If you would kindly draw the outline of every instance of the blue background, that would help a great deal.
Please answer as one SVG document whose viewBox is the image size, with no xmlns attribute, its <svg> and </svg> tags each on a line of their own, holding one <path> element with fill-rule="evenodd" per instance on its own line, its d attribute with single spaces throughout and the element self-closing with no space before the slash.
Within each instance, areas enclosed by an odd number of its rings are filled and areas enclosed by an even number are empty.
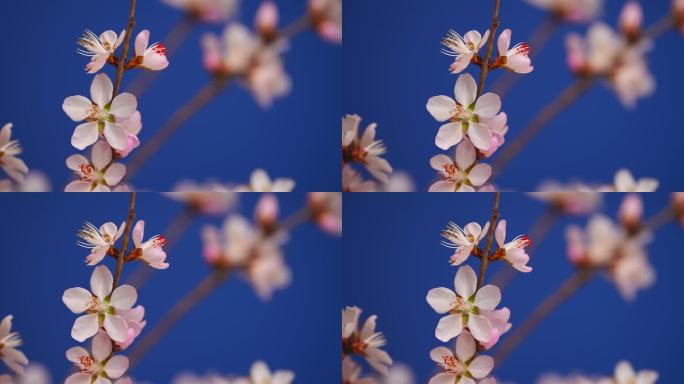
<svg viewBox="0 0 684 384">
<path fill-rule="evenodd" d="M 378 329 L 386 334 L 388 341 L 387 350 L 395 361 L 406 363 L 414 368 L 419 383 L 424 383 L 436 372 L 428 351 L 441 344 L 433 334 L 440 316 L 431 309 L 425 299 L 429 289 L 441 286 L 452 288 L 456 269 L 447 263 L 452 251 L 440 245 L 440 233 L 450 220 L 462 226 L 473 220 L 483 224 L 490 217 L 493 198 L 491 194 L 450 195 L 400 194 L 377 196 L 370 194 L 346 194 L 344 207 L 345 223 L 343 271 L 346 278 L 343 297 L 344 305 L 359 305 L 364 311 L 363 318 L 371 314 L 378 314 Z M 684 284 L 680 272 L 684 262 L 677 251 L 684 246 L 681 226 L 669 224 L 656 233 L 655 241 L 649 248 L 650 259 L 658 275 L 656 286 L 639 293 L 634 303 L 625 302 L 611 283 L 601 276 L 592 281 L 549 316 L 495 371 L 497 378 L 506 382 L 533 383 L 541 373 L 553 370 L 566 374 L 573 371 L 609 375 L 618 361 L 624 359 L 631 361 L 637 369 L 655 369 L 661 373 L 660 383 L 678 383 L 684 372 L 679 352 L 684 336 L 681 325 L 682 308 L 678 303 Z M 530 264 L 534 269 L 531 273 L 517 276 L 503 292 L 502 305 L 511 308 L 514 331 L 539 302 L 557 288 L 574 270 L 565 258 L 564 227 L 571 222 L 585 226 L 585 218 L 564 219 L 537 248 Z M 508 220 L 508 238 L 527 232 L 534 221 L 545 209 L 545 205 L 523 194 L 502 194 L 500 203 L 501 217 Z M 645 197 L 646 218 L 659 211 L 669 202 L 667 194 L 650 194 Z M 605 196 L 604 212 L 613 218 L 622 197 L 617 193 Z M 498 269 L 506 266 L 496 262 L 486 275 L 491 278 Z M 468 264 L 477 267 L 478 263 L 471 259 Z"/>
<path fill-rule="evenodd" d="M 452 59 L 440 53 L 440 41 L 451 28 L 462 34 L 472 29 L 486 30 L 491 23 L 493 1 L 439 0 L 422 1 L 350 0 L 345 3 L 344 86 L 344 113 L 360 113 L 365 123 L 378 122 L 378 137 L 386 142 L 388 149 L 387 157 L 394 168 L 406 170 L 414 176 L 418 190 L 426 190 L 435 177 L 428 160 L 442 151 L 433 144 L 440 124 L 431 117 L 424 106 L 430 97 L 442 94 L 452 97 L 456 76 L 447 71 Z M 654 51 L 648 56 L 651 70 L 657 80 L 657 92 L 639 103 L 634 110 L 626 110 L 607 87 L 597 85 L 579 101 L 550 123 L 509 165 L 495 181 L 500 188 L 526 191 L 535 190 L 541 181 L 551 178 L 567 181 L 576 177 L 588 182 L 611 183 L 618 168 L 626 167 L 639 176 L 659 178 L 663 190 L 681 190 L 684 186 L 680 155 L 684 134 L 678 122 L 682 83 L 679 64 L 684 60 L 684 41 L 679 33 L 671 31 L 656 41 Z M 537 112 L 566 87 L 574 79 L 565 66 L 564 36 L 570 31 L 585 32 L 586 25 L 567 25 L 555 34 L 545 49 L 533 62 L 536 70 L 522 78 L 503 100 L 503 109 L 509 116 L 508 142 L 516 137 Z M 527 39 L 547 15 L 520 0 L 501 2 L 501 30 L 511 27 L 513 43 Z M 647 26 L 667 13 L 671 1 L 643 1 Z M 614 26 L 623 1 L 605 1 L 604 20 Z M 487 81 L 487 90 L 504 71 L 494 71 Z M 480 69 L 470 66 L 467 72 L 477 75 Z"/>
<path fill-rule="evenodd" d="M 203 180 L 208 178 L 244 183 L 253 169 L 263 167 L 273 176 L 294 178 L 300 191 L 336 191 L 340 189 L 339 154 L 329 149 L 339 147 L 339 121 L 341 114 L 341 47 L 321 41 L 314 33 L 307 32 L 296 37 L 284 57 L 286 67 L 293 81 L 292 92 L 285 98 L 276 100 L 271 110 L 263 110 L 243 88 L 233 86 L 214 100 L 200 113 L 188 121 L 148 162 L 132 180 L 133 186 L 145 190 L 168 191 L 181 179 Z M 92 76 L 82 71 L 89 59 L 76 53 L 76 42 L 86 28 L 98 34 L 107 29 L 121 31 L 127 25 L 128 1 L 96 2 L 86 0 L 44 1 L 4 1 L 0 3 L 0 32 L 4 53 L 0 65 L 2 100 L 0 104 L 0 124 L 15 123 L 15 135 L 26 149 L 22 157 L 30 168 L 46 171 L 55 190 L 62 190 L 72 176 L 64 163 L 67 156 L 79 152 L 69 144 L 75 125 L 61 109 L 63 100 L 70 95 L 88 95 Z M 148 91 L 138 102 L 143 117 L 142 144 L 161 127 L 173 111 L 195 94 L 210 78 L 201 65 L 200 35 L 205 32 L 221 33 L 223 25 L 204 25 L 195 29 Z M 163 41 L 167 33 L 182 17 L 182 13 L 156 0 L 138 1 L 136 33 L 145 28 L 151 30 L 151 41 Z M 306 8 L 306 0 L 280 0 L 282 26 L 298 18 Z M 244 0 L 237 19 L 251 27 L 258 1 Z M 122 89 L 139 74 L 136 70 L 125 74 Z M 105 68 L 107 74 L 113 79 L 113 68 Z M 310 167 L 311 159 L 316 159 L 317 167 Z"/>
<path fill-rule="evenodd" d="M 185 370 L 203 373 L 211 370 L 223 373 L 247 374 L 253 361 L 263 359 L 273 368 L 294 370 L 300 383 L 336 382 L 341 374 L 339 359 L 339 317 L 341 302 L 341 244 L 340 239 L 323 234 L 309 223 L 293 231 L 284 252 L 293 274 L 292 285 L 276 293 L 270 302 L 262 302 L 242 278 L 231 279 L 183 318 L 144 358 L 132 372 L 133 378 L 156 383 L 168 383 L 175 374 Z M 14 328 L 25 339 L 22 349 L 30 360 L 46 364 L 57 383 L 64 378 L 71 366 L 64 356 L 66 349 L 77 344 L 70 336 L 70 330 L 76 317 L 62 304 L 61 297 L 65 289 L 78 286 L 88 287 L 92 269 L 82 263 L 88 251 L 76 245 L 76 232 L 86 219 L 98 225 L 110 220 L 118 223 L 125 219 L 129 196 L 125 194 L 115 196 L 55 194 L 47 195 L 13 194 L 4 196 L 1 205 L 4 219 L 0 222 L 0 231 L 3 235 L 2 274 L 0 281 L 0 316 L 15 315 Z M 221 225 L 224 217 L 198 219 L 168 255 L 171 266 L 168 270 L 157 272 L 139 292 L 138 304 L 145 306 L 149 330 L 177 300 L 206 276 L 209 270 L 201 258 L 199 232 L 202 225 L 209 223 Z M 137 195 L 136 216 L 146 220 L 146 237 L 165 231 L 168 224 L 182 209 L 181 205 L 160 195 L 147 193 Z M 280 194 L 282 217 L 297 211 L 305 200 L 304 194 Z M 257 195 L 249 194 L 241 199 L 240 213 L 250 217 Z M 138 266 L 129 264 L 124 270 L 123 281 Z M 0 362 L 0 373 L 6 370 Z M 106 263 L 112 269 L 112 261 Z"/>
</svg>

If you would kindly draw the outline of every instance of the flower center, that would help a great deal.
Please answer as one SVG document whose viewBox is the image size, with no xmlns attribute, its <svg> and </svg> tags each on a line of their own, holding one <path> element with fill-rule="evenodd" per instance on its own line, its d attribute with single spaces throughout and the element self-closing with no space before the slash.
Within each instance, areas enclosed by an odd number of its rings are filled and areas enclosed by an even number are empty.
<svg viewBox="0 0 684 384">
<path fill-rule="evenodd" d="M 85 181 L 91 181 L 93 180 L 94 172 L 94 168 L 89 164 L 83 164 L 79 166 L 81 175 L 80 180 Z"/>
<path fill-rule="evenodd" d="M 474 305 L 471 303 L 466 299 L 457 296 L 454 303 L 454 311 L 458 313 L 469 313 L 474 312 L 473 310 L 475 309 Z"/>
<path fill-rule="evenodd" d="M 450 356 L 446 355 L 448 356 L 443 356 L 443 363 L 447 368 L 449 370 L 455 370 L 457 367 L 457 360 L 455 356 Z"/>
<path fill-rule="evenodd" d="M 469 121 L 474 120 L 473 118 L 475 115 L 467 108 L 459 104 L 456 104 L 456 106 L 453 112 L 452 122 L 465 121 Z"/>
<path fill-rule="evenodd" d="M 92 373 L 92 367 L 94 364 L 94 359 L 89 356 L 82 356 L 79 358 L 80 364 L 80 372 L 83 373 Z"/>
</svg>

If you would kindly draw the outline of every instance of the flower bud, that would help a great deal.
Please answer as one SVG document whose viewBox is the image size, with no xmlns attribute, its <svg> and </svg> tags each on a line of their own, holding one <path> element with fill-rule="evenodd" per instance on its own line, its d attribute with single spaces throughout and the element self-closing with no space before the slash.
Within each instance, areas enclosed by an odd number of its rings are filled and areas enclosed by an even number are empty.
<svg viewBox="0 0 684 384">
<path fill-rule="evenodd" d="M 638 231 L 643 215 L 643 202 L 639 194 L 629 194 L 625 196 L 619 209 L 619 218 L 623 226 L 627 229 L 629 233 L 634 233 Z"/>
<path fill-rule="evenodd" d="M 264 39 L 268 41 L 273 40 L 277 34 L 277 28 L 279 20 L 279 12 L 276 4 L 270 0 L 264 0 L 258 8 L 255 19 L 255 26 L 257 30 Z"/>
<path fill-rule="evenodd" d="M 634 41 L 638 40 L 643 24 L 643 11 L 641 6 L 637 0 L 631 0 L 626 2 L 619 16 L 619 22 L 620 28 L 623 33 L 630 41 Z"/>
<path fill-rule="evenodd" d="M 269 233 L 276 228 L 279 209 L 278 200 L 274 194 L 263 194 L 256 205 L 255 212 L 255 217 L 257 222 L 264 231 L 264 232 Z"/>
</svg>

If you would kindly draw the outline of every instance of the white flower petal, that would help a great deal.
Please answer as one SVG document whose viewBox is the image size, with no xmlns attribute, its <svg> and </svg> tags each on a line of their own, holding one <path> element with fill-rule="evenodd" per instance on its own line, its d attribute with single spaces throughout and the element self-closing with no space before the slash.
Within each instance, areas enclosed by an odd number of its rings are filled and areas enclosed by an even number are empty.
<svg viewBox="0 0 684 384">
<path fill-rule="evenodd" d="M 439 122 L 443 122 L 449 120 L 453 115 L 455 111 L 456 105 L 455 101 L 449 97 L 442 95 L 430 97 L 426 106 L 429 113 Z"/>
<path fill-rule="evenodd" d="M 90 90 L 91 94 L 91 98 L 93 102 L 97 104 L 100 108 L 104 108 L 111 101 L 113 92 L 113 85 L 111 81 L 107 75 L 102 73 L 95 76 L 91 84 Z"/>
<path fill-rule="evenodd" d="M 89 308 L 91 307 L 92 301 L 92 296 L 90 292 L 83 288 L 77 287 L 68 289 L 64 293 L 62 299 L 64 303 L 73 313 L 77 314 L 85 312 Z"/>
<path fill-rule="evenodd" d="M 442 287 L 438 287 L 430 290 L 427 295 L 426 299 L 430 306 L 439 314 L 443 314 L 453 309 L 456 297 L 455 293 L 449 289 Z"/>
<path fill-rule="evenodd" d="M 465 107 L 469 107 L 476 100 L 477 92 L 477 84 L 471 74 L 465 73 L 458 77 L 454 90 L 456 99 L 458 103 Z"/>
<path fill-rule="evenodd" d="M 449 315 L 441 318 L 436 328 L 435 333 L 436 338 L 443 342 L 447 342 L 455 337 L 459 336 L 463 329 L 462 318 L 462 314 L 455 314 L 453 315 Z"/>
<path fill-rule="evenodd" d="M 459 267 L 454 280 L 454 284 L 456 289 L 456 293 L 461 297 L 467 299 L 471 297 L 475 293 L 477 285 L 477 277 L 473 269 L 469 266 L 465 265 L 466 266 Z"/>
</svg>

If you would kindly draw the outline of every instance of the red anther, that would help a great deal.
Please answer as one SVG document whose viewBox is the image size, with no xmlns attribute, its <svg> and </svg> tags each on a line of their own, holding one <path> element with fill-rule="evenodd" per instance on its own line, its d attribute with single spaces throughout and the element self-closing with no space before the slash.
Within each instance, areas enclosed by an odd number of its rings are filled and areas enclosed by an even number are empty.
<svg viewBox="0 0 684 384">
<path fill-rule="evenodd" d="M 154 245 L 158 247 L 162 247 L 165 246 L 167 241 L 163 235 L 158 235 L 155 239 L 154 241 Z"/>
<path fill-rule="evenodd" d="M 153 50 L 155 53 L 166 56 L 166 48 L 163 43 L 160 42 L 156 44 Z"/>
<path fill-rule="evenodd" d="M 517 49 L 516 52 L 521 55 L 528 56 L 531 50 L 531 49 L 528 44 L 523 42 L 519 44 Z"/>
<path fill-rule="evenodd" d="M 82 175 L 80 180 L 90 180 L 92 177 L 93 167 L 89 164 L 83 164 L 79 167 Z"/>
<path fill-rule="evenodd" d="M 80 366 L 81 364 L 80 371 L 83 373 L 90 373 L 92 364 L 93 364 L 93 360 L 91 357 L 87 356 L 81 356 L 80 358 L 79 356 Z"/>
<path fill-rule="evenodd" d="M 445 172 L 448 177 L 452 177 L 455 176 L 457 169 L 455 164 L 448 164 L 443 167 Z"/>
<path fill-rule="evenodd" d="M 532 241 L 527 235 L 523 235 L 521 239 L 522 246 L 524 247 L 528 247 L 532 245 Z"/>
</svg>

